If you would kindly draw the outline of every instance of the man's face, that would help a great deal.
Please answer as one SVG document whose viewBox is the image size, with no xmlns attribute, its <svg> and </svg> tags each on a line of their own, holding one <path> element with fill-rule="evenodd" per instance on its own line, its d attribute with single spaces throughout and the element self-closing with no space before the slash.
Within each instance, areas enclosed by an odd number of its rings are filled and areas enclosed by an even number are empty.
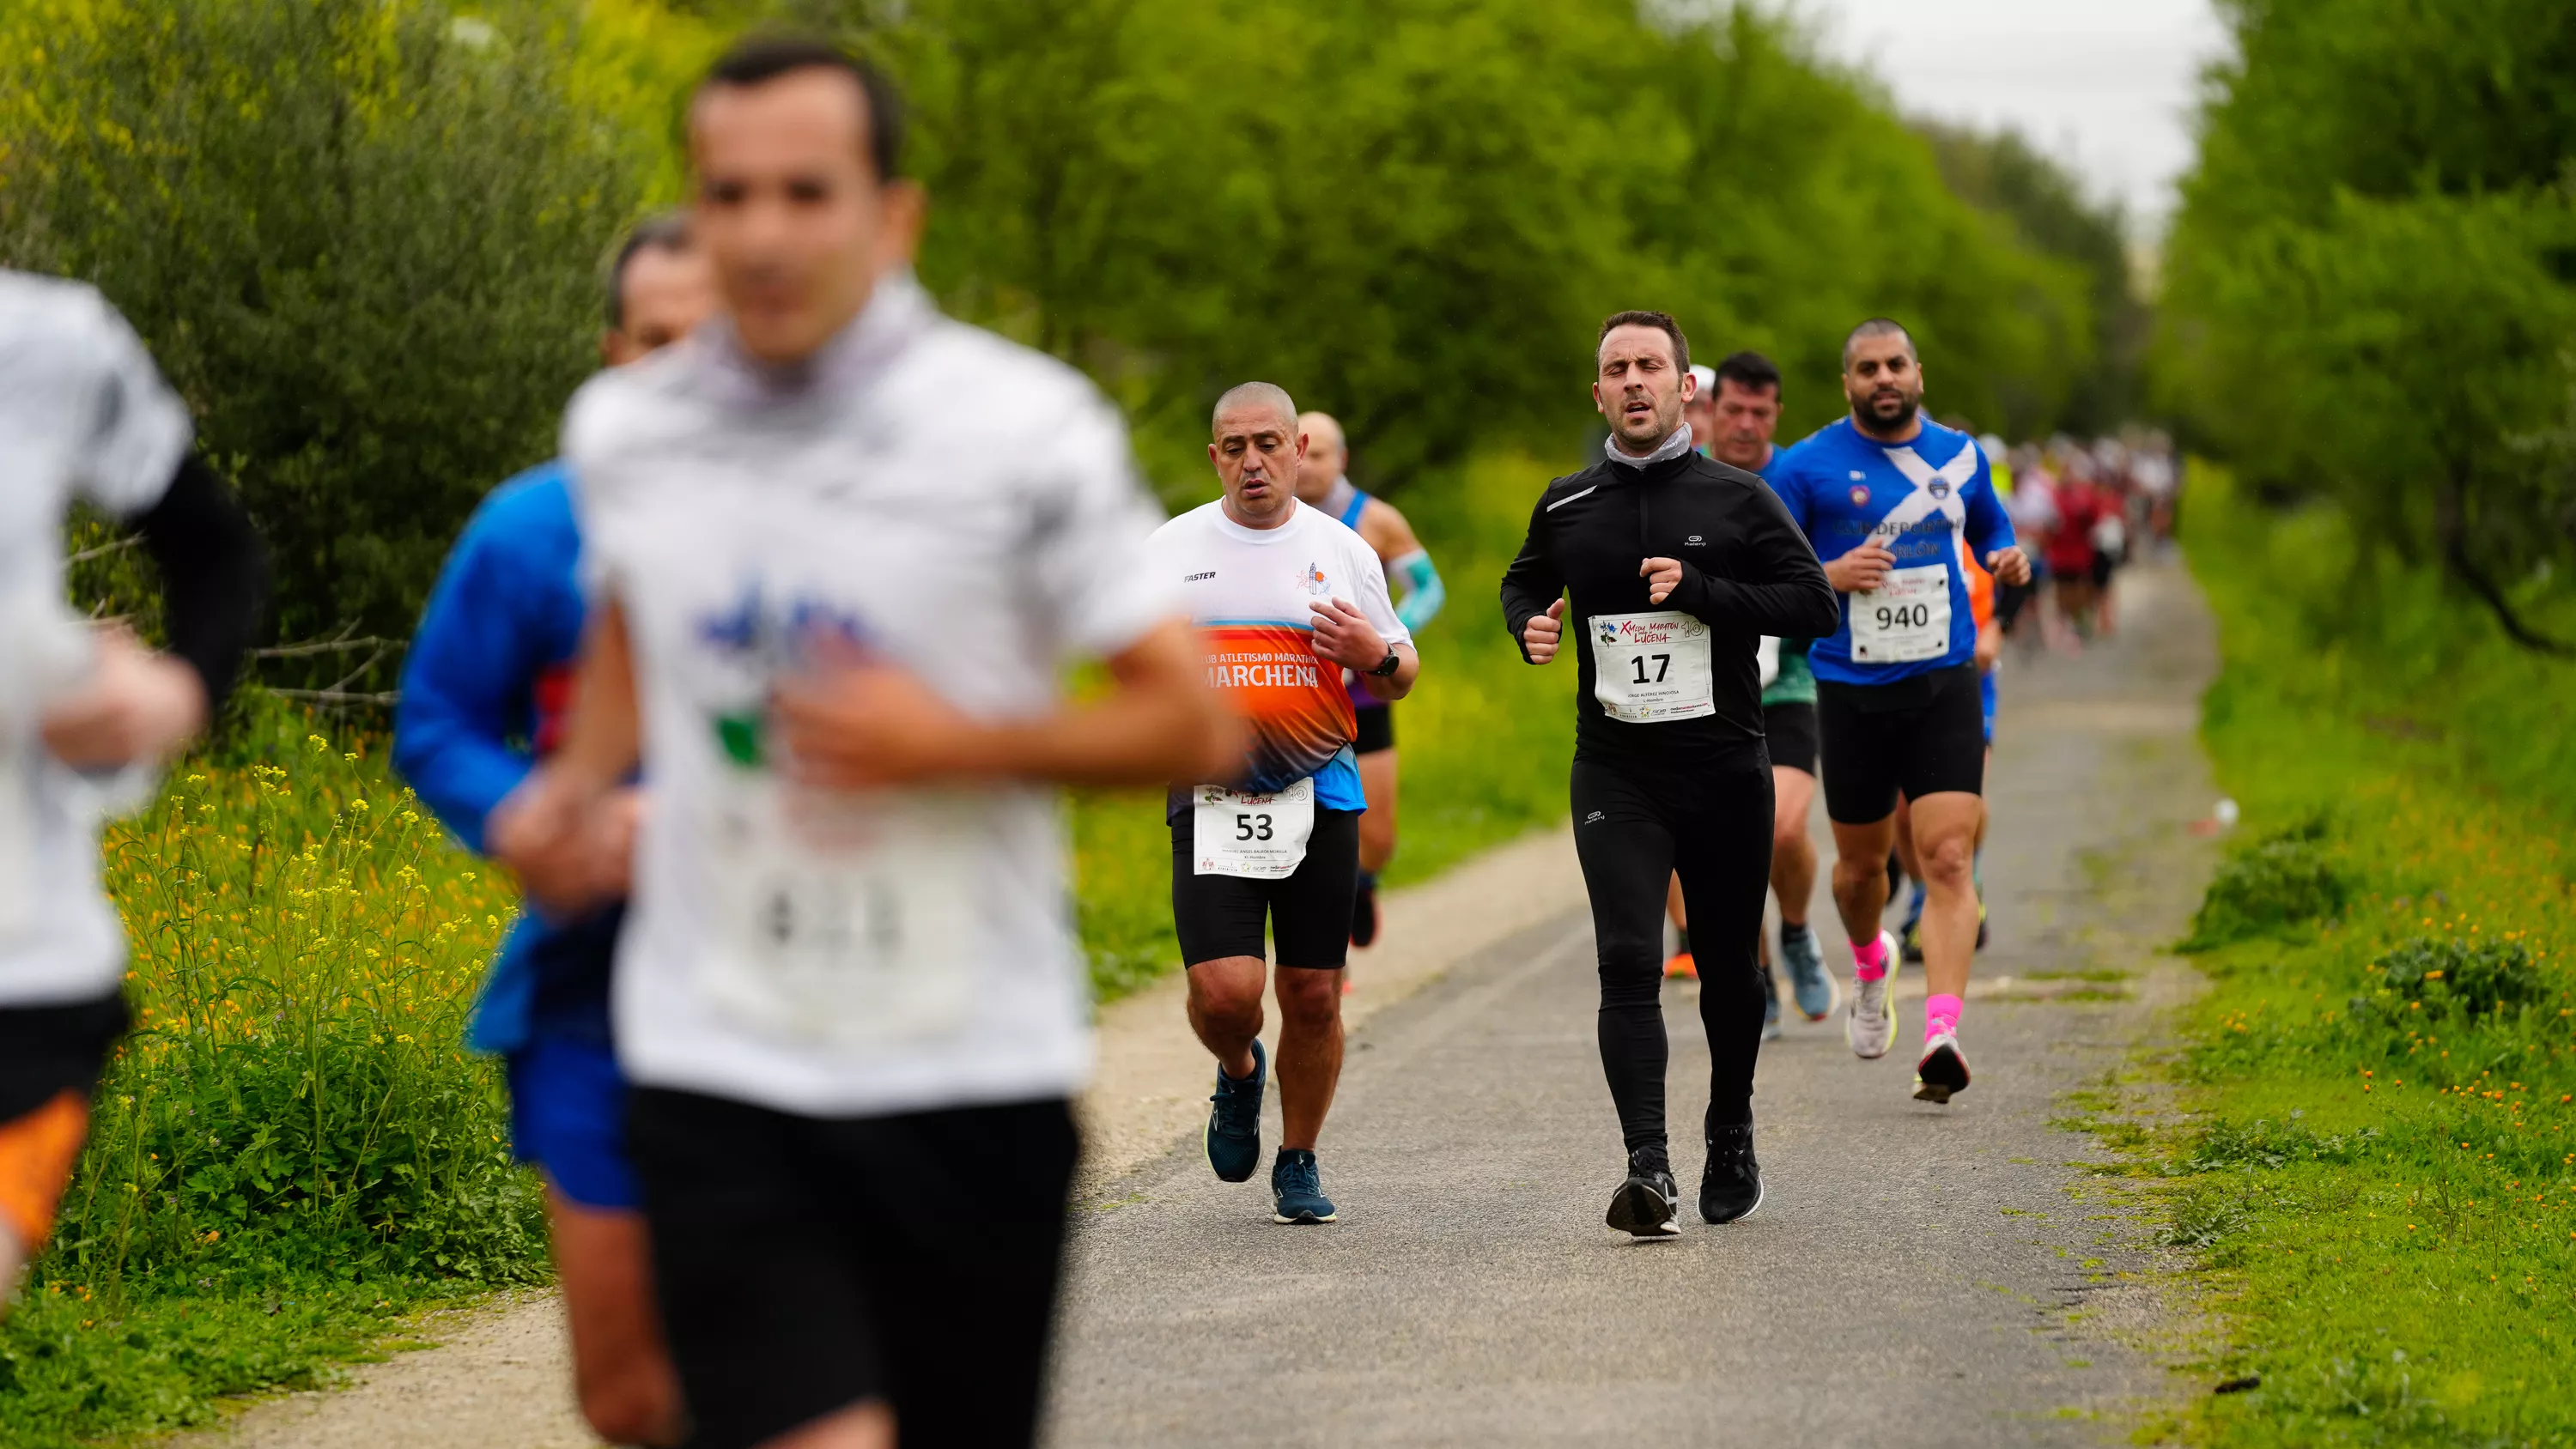
<svg viewBox="0 0 2576 1449">
<path fill-rule="evenodd" d="M 1779 390 L 1775 387 L 1749 388 L 1731 378 L 1720 378 L 1711 411 L 1713 415 L 1712 454 L 1719 460 L 1741 468 L 1755 469 L 1768 460 L 1779 419 Z"/>
<path fill-rule="evenodd" d="M 1880 433 L 1899 432 L 1913 422 L 1924 394 L 1921 373 L 1909 339 L 1901 333 L 1891 333 L 1861 338 L 1852 343 L 1843 379 L 1853 418 L 1868 429 Z"/>
<path fill-rule="evenodd" d="M 922 197 L 910 183 L 880 184 L 867 151 L 869 119 L 861 86 L 845 73 L 815 68 L 791 72 L 755 86 L 717 86 L 698 96 L 690 115 L 690 141 L 696 186 L 692 231 L 712 262 L 718 286 L 746 350 L 767 363 L 793 363 L 811 356 L 861 312 L 881 274 L 911 259 L 922 220 Z"/>
<path fill-rule="evenodd" d="M 1305 451 L 1296 476 L 1295 491 L 1300 499 L 1311 504 L 1319 504 L 1346 470 L 1348 453 L 1345 441 L 1337 425 L 1320 414 L 1307 414 L 1299 419 L 1299 427 L 1305 437 Z"/>
<path fill-rule="evenodd" d="M 1256 404 L 1227 410 L 1216 417 L 1209 451 L 1231 511 L 1246 521 L 1267 522 L 1291 506 L 1306 448 L 1294 419 L 1273 408 Z"/>
<path fill-rule="evenodd" d="M 1680 425 L 1684 406 L 1696 390 L 1694 380 L 1675 364 L 1673 339 L 1658 326 L 1630 325 L 1616 328 L 1602 338 L 1598 354 L 1599 372 L 1592 391 L 1597 407 L 1625 451 L 1636 455 L 1649 452 Z"/>
<path fill-rule="evenodd" d="M 619 280 L 622 325 L 606 333 L 602 340 L 602 356 L 609 366 L 625 366 L 685 337 L 719 307 L 713 271 L 703 250 L 693 246 L 679 249 L 648 245 L 629 258 Z"/>
</svg>

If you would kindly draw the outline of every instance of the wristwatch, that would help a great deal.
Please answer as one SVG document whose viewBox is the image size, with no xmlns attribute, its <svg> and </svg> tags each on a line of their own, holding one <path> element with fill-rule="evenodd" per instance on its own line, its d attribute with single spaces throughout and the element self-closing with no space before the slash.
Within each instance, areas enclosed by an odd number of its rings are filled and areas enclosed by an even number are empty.
<svg viewBox="0 0 2576 1449">
<path fill-rule="evenodd" d="M 1400 656 L 1394 647 L 1389 646 L 1384 659 L 1367 673 L 1374 676 L 1391 678 L 1400 668 Z"/>
</svg>

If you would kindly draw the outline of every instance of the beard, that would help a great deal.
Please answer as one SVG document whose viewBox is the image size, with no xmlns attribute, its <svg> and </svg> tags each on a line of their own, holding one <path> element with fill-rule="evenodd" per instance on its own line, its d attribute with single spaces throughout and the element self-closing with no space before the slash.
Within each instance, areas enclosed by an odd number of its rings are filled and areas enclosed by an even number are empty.
<svg viewBox="0 0 2576 1449">
<path fill-rule="evenodd" d="M 1899 394 L 1892 401 L 1874 394 L 1868 397 L 1851 401 L 1854 418 L 1871 429 L 1884 432 L 1904 429 L 1915 420 L 1921 405 L 1920 394 Z"/>
</svg>

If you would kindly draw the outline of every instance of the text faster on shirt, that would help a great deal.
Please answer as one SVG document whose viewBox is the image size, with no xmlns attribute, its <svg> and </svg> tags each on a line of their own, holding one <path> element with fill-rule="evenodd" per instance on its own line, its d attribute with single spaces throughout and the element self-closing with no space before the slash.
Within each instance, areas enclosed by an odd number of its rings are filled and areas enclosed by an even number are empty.
<svg viewBox="0 0 2576 1449">
<path fill-rule="evenodd" d="M 1242 777 L 1216 783 L 1263 792 L 1279 791 L 1310 775 L 1316 782 L 1315 803 L 1322 808 L 1357 811 L 1367 807 L 1351 747 L 1357 731 L 1353 704 L 1343 685 L 1341 667 L 1314 654 L 1312 607 L 1335 597 L 1359 610 L 1390 647 L 1412 641 L 1395 611 L 1376 552 L 1353 529 L 1319 510 L 1292 499 L 1293 515 L 1274 529 L 1252 529 L 1226 516 L 1220 499 L 1173 519 L 1153 534 L 1149 547 L 1164 584 L 1177 587 L 1207 656 L 1208 680 L 1250 722 L 1252 737 Z M 1178 811 L 1186 794 L 1176 791 L 1172 808 Z"/>
<path fill-rule="evenodd" d="M 1771 484 L 1823 560 L 1836 559 L 1873 539 L 1891 551 L 1898 569 L 1940 565 L 1948 570 L 1950 645 L 1943 655 L 1894 663 L 1868 663 L 1854 660 L 1848 607 L 1809 653 L 1818 680 L 1854 684 L 1882 684 L 1970 662 L 1975 654 L 1976 626 L 1969 586 L 1960 565 L 1961 537 L 1979 560 L 2016 542 L 2011 522 L 1993 492 L 1989 465 L 1974 438 L 1926 419 L 1914 440 L 1888 445 L 1862 435 L 1846 416 L 1797 444 L 1770 474 Z"/>
<path fill-rule="evenodd" d="M 1762 636 L 1811 636 L 1825 633 L 1837 619 L 1833 592 L 1811 547 L 1771 489 L 1756 475 L 1687 451 L 1640 468 L 1607 459 L 1549 484 L 1534 508 L 1524 545 L 1502 579 L 1501 597 L 1507 630 L 1518 644 L 1528 621 L 1563 595 L 1570 596 L 1560 652 L 1573 655 L 1579 671 L 1577 757 L 1681 765 L 1739 759 L 1764 739 L 1757 646 Z M 1634 724 L 1611 718 L 1597 699 L 1596 660 L 1588 643 L 1593 616 L 1680 610 L 1710 627 L 1713 713 L 1696 718 Z M 1675 558 L 1684 566 L 1681 583 L 1661 605 L 1651 603 L 1641 564 L 1649 557 Z"/>
</svg>

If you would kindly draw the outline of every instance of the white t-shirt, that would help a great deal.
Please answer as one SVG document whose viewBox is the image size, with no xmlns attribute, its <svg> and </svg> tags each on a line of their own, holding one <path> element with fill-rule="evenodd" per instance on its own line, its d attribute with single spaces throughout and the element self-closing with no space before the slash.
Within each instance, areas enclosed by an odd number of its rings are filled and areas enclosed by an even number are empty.
<svg viewBox="0 0 2576 1449">
<path fill-rule="evenodd" d="M 564 427 L 592 586 L 623 605 L 633 647 L 653 808 L 643 831 L 616 968 L 614 1011 L 620 1057 L 634 1080 L 818 1116 L 861 1116 L 1070 1094 L 1086 1080 L 1091 1060 L 1086 973 L 1074 934 L 1057 792 L 1037 786 L 833 796 L 786 787 L 760 733 L 768 690 L 826 640 L 874 651 L 911 670 L 958 708 L 984 718 L 1037 715 L 1056 707 L 1064 662 L 1119 652 L 1177 613 L 1170 588 L 1145 565 L 1144 542 L 1161 517 L 1137 479 L 1119 415 L 1080 374 L 1051 358 L 943 317 L 907 274 L 882 281 L 864 316 L 791 380 L 762 372 L 718 325 L 646 362 L 597 376 L 574 399 Z M 905 967 L 887 980 L 959 989 L 946 1003 L 894 999 L 879 1019 L 850 1005 L 845 955 L 795 979 L 813 1018 L 745 1006 L 746 970 L 763 990 L 788 979 L 742 944 L 743 855 L 710 827 L 762 791 L 807 824 L 750 839 L 752 846 L 803 850 L 819 811 L 842 843 L 861 838 L 871 881 L 864 900 L 918 911 L 897 934 Z"/>
<path fill-rule="evenodd" d="M 78 497 L 119 516 L 148 511 L 161 497 L 192 439 L 192 421 L 131 328 L 95 290 L 79 284 L 0 269 L 0 1007 L 66 1004 L 98 998 L 118 988 L 125 958 L 118 917 L 99 886 L 96 792 L 45 752 L 37 729 L 45 697 L 76 680 L 87 656 L 87 639 L 65 605 L 62 530 L 68 505 Z"/>
<path fill-rule="evenodd" d="M 1367 807 L 1351 751 L 1357 724 L 1340 666 L 1323 662 L 1313 653 L 1312 605 L 1336 597 L 1358 609 L 1390 646 L 1411 643 L 1411 636 L 1395 613 L 1378 555 L 1356 532 L 1325 512 L 1291 499 L 1293 514 L 1276 528 L 1253 529 L 1228 518 L 1219 499 L 1171 520 L 1155 532 L 1149 544 L 1159 579 L 1176 587 L 1208 656 L 1208 679 L 1253 726 L 1244 775 L 1237 779 L 1209 782 L 1272 792 L 1315 777 L 1317 806 L 1356 811 Z"/>
</svg>

